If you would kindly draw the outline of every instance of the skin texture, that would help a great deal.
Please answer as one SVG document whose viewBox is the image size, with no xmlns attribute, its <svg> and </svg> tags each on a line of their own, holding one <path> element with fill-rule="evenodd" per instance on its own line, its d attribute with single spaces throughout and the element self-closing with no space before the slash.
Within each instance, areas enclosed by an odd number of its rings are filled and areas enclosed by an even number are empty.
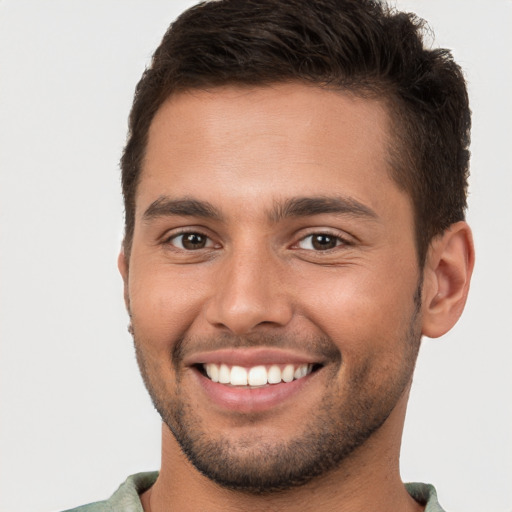
<svg viewBox="0 0 512 512">
<path fill-rule="evenodd" d="M 398 458 L 407 398 L 421 335 L 440 336 L 455 323 L 465 303 L 473 261 L 471 234 L 465 223 L 458 223 L 432 243 L 424 270 L 418 268 L 411 200 L 389 177 L 387 150 L 390 125 L 385 107 L 376 101 L 297 83 L 255 89 L 229 87 L 173 95 L 160 109 L 151 126 L 145 162 L 136 197 L 136 223 L 129 263 L 121 253 L 119 260 L 139 364 L 149 392 L 164 421 L 162 468 L 158 481 L 142 498 L 146 510 L 266 510 L 310 510 L 312 499 L 319 510 L 416 510 L 422 508 L 407 495 L 399 477 Z M 264 408 L 251 400 L 250 389 L 239 408 L 211 399 L 196 365 L 221 350 L 232 357 L 290 357 L 321 365 L 296 391 Z M 199 245 L 184 244 L 183 232 L 201 235 Z M 328 249 L 313 243 L 317 234 L 328 236 Z"/>
</svg>

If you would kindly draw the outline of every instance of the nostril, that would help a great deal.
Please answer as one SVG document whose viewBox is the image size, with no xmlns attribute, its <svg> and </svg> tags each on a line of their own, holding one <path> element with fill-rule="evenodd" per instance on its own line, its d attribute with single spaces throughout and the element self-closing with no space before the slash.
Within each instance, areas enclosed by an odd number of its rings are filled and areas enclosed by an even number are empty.
<svg viewBox="0 0 512 512">
<path fill-rule="evenodd" d="M 256 325 L 261 326 L 269 326 L 273 327 L 274 326 L 278 326 L 279 324 L 279 323 L 272 321 L 263 321 Z"/>
<path fill-rule="evenodd" d="M 227 330 L 236 335 L 246 335 L 257 328 L 280 327 L 287 325 L 293 317 L 293 310 L 290 299 L 278 290 L 273 289 L 269 291 L 267 286 L 260 283 L 267 280 L 258 279 L 253 276 L 248 283 L 239 276 L 232 277 L 220 282 L 213 295 L 205 306 L 205 317 L 209 324 L 223 330 Z"/>
</svg>

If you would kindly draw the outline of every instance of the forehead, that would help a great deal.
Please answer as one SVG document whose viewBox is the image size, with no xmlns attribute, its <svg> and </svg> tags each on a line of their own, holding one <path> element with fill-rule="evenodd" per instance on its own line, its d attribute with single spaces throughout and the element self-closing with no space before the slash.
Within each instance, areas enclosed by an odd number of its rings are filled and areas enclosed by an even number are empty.
<svg viewBox="0 0 512 512">
<path fill-rule="evenodd" d="M 374 192 L 379 185 L 397 188 L 390 178 L 387 147 L 390 133 L 388 112 L 383 102 L 359 97 L 354 94 L 294 83 L 260 87 L 225 87 L 204 91 L 190 91 L 174 95 L 165 102 L 157 113 L 150 128 L 144 164 L 136 200 L 138 212 L 160 196 L 191 196 L 211 202 L 217 200 L 246 203 L 251 200 L 258 204 L 277 197 L 310 194 L 329 195 L 336 186 L 338 194 L 348 195 L 374 209 L 382 198 Z"/>
</svg>

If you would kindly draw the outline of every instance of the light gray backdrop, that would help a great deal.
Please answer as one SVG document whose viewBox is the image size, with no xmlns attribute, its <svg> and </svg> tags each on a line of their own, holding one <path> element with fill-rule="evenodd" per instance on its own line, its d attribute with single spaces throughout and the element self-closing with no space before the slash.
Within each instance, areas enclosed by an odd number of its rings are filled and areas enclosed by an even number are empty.
<svg viewBox="0 0 512 512">
<path fill-rule="evenodd" d="M 122 299 L 122 284 L 115 266 L 122 230 L 122 207 L 119 184 L 118 161 L 125 137 L 126 123 L 134 86 L 170 21 L 192 1 L 0 0 L 0 407 L 0 510 L 6 512 L 50 512 L 109 496 L 129 473 L 159 468 L 159 422 L 138 375 Z M 512 110 L 512 2 L 508 0 L 403 0 L 398 5 L 428 18 L 439 45 L 450 47 L 467 74 L 474 115 L 472 174 L 469 218 L 476 236 L 477 260 L 471 296 L 465 314 L 455 329 L 441 340 L 424 340 L 404 434 L 402 465 L 403 479 L 434 482 L 443 505 L 452 512 L 512 511 L 512 453 L 512 207 L 511 138 Z"/>
</svg>

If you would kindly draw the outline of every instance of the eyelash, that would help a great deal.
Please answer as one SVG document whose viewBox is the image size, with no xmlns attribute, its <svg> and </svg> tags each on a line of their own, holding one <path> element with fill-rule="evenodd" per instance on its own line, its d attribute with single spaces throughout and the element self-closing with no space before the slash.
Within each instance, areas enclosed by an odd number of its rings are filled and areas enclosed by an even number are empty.
<svg viewBox="0 0 512 512">
<path fill-rule="evenodd" d="M 300 249 L 312 251 L 317 253 L 328 252 L 337 248 L 341 246 L 349 246 L 353 244 L 348 240 L 336 234 L 323 230 L 325 231 L 316 231 L 308 234 L 300 239 L 295 245 Z M 314 250 L 314 244 L 315 242 L 313 237 L 324 237 L 335 241 L 334 247 L 330 247 L 322 249 Z M 308 239 L 310 239 L 310 248 L 299 247 L 301 243 Z"/>
<path fill-rule="evenodd" d="M 196 250 L 213 247 L 214 245 L 213 240 L 209 236 L 202 232 L 198 230 L 184 230 L 166 237 L 163 241 L 164 245 L 170 245 L 179 250 L 190 252 L 195 251 L 192 249 L 186 249 L 183 245 L 183 238 L 187 235 L 195 235 L 202 238 L 206 239 L 206 244 L 211 244 L 208 246 L 199 248 L 199 249 L 194 249 Z M 172 242 L 176 240 L 182 237 L 181 247 L 176 247 Z"/>
<path fill-rule="evenodd" d="M 301 249 L 318 253 L 329 252 L 341 246 L 349 246 L 353 245 L 351 242 L 340 236 L 325 230 L 320 230 L 308 234 L 300 238 L 292 247 L 295 249 Z M 206 234 L 198 230 L 185 230 L 172 234 L 164 239 L 164 245 L 170 245 L 176 249 L 188 252 L 215 247 L 213 240 Z M 195 235 L 206 239 L 206 246 L 194 249 L 188 249 L 184 247 L 183 238 L 187 235 Z M 315 250 L 313 237 L 316 237 L 314 236 L 332 239 L 336 242 L 336 246 Z M 310 245 L 311 247 L 306 248 L 299 245 L 308 239 L 311 239 Z M 181 248 L 172 243 L 179 238 L 182 237 Z"/>
</svg>

